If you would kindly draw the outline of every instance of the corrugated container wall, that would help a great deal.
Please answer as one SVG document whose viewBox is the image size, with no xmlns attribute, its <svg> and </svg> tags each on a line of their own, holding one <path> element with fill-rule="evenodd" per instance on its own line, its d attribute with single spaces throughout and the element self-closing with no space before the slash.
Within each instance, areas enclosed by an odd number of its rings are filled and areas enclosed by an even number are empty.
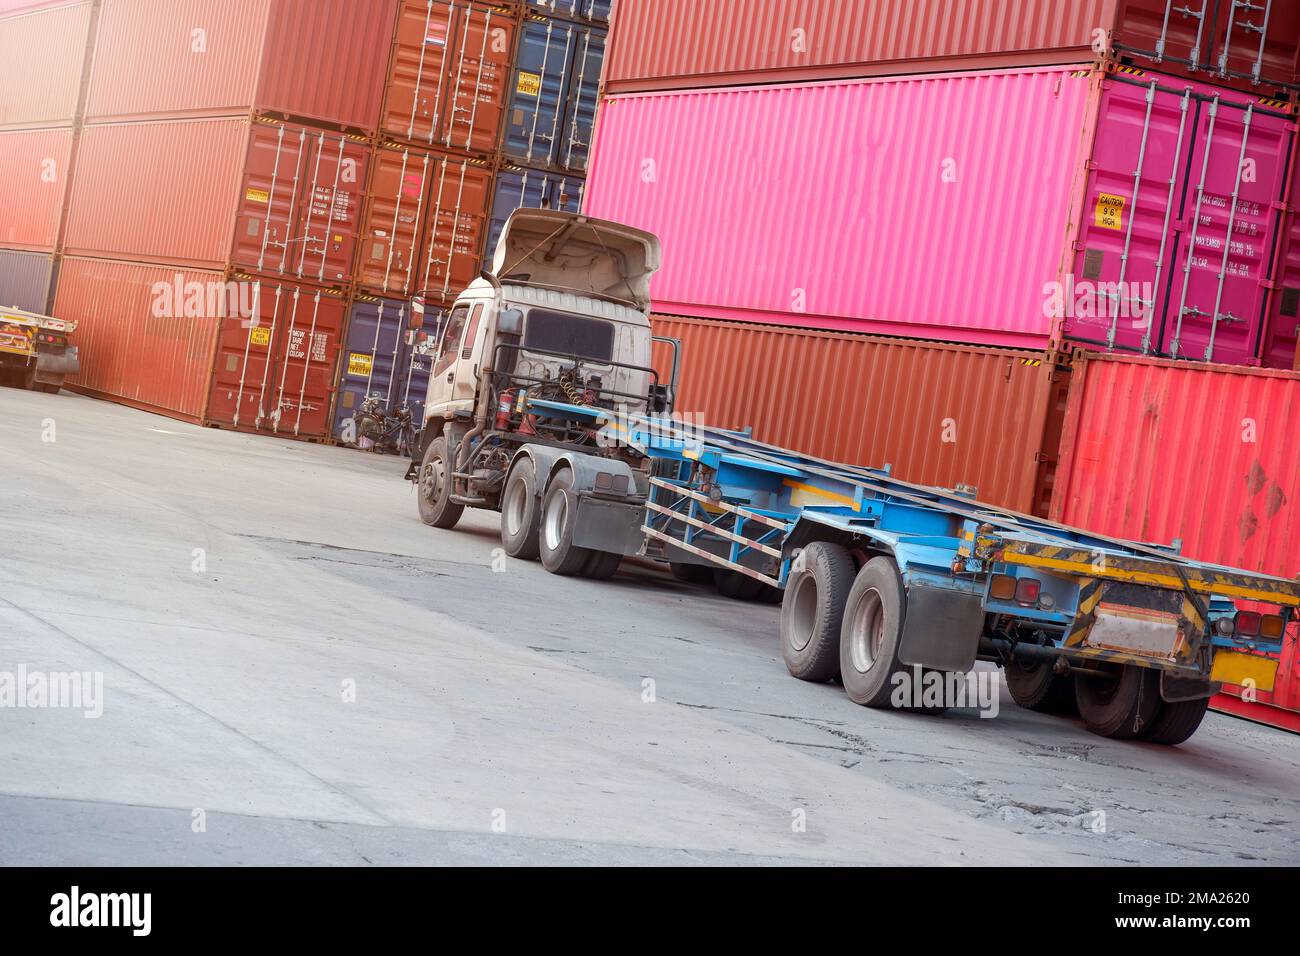
<svg viewBox="0 0 1300 956">
<path fill-rule="evenodd" d="M 0 127 L 69 126 L 76 118 L 84 59 L 93 4 L 84 2 L 49 8 L 42 8 L 0 19 Z"/>
<path fill-rule="evenodd" d="M 895 476 L 917 483 L 950 487 L 963 483 L 977 487 L 979 499 L 1027 513 L 1046 514 L 1050 500 L 1068 376 L 1035 351 L 988 349 L 654 315 L 653 334 L 681 340 L 683 360 L 675 411 L 723 428 L 751 428 L 759 440 L 837 461 L 876 467 L 891 464 Z M 665 381 L 672 365 L 669 348 L 656 345 L 655 365 Z"/>
<path fill-rule="evenodd" d="M 1265 90 L 1297 81 L 1297 51 L 1300 46 L 1300 8 L 1292 3 L 1188 3 L 1183 0 L 1056 0 L 1028 3 L 1023 0 L 757 0 L 690 2 L 679 0 L 620 0 L 614 15 L 614 41 L 606 74 L 607 92 L 697 87 L 1074 62 L 1092 59 L 1100 49 L 1136 64 L 1254 91 L 1257 68 Z"/>
<path fill-rule="evenodd" d="M 56 272 L 53 256 L 48 254 L 5 250 L 0 250 L 0 307 L 17 309 L 46 315 L 51 304 L 49 300 Z"/>
<path fill-rule="evenodd" d="M 1080 338 L 1114 338 L 1116 347 L 1246 363 L 1259 353 L 1267 274 L 1295 125 L 1275 104 L 1199 85 L 1166 86 L 1158 75 L 1049 68 L 609 97 L 604 101 L 584 212 L 651 230 L 663 241 L 664 262 L 652 289 L 656 310 L 681 314 L 1039 349 L 1057 344 L 1066 331 Z M 1144 294 L 1145 309 L 1114 303 L 1103 294 L 1118 279 Z M 1224 251 L 1228 232 L 1249 237 Z M 1168 282 L 1190 265 L 1187 286 Z"/>
<path fill-rule="evenodd" d="M 485 3 L 467 3 L 462 0 L 401 0 L 381 124 L 384 136 L 412 144 L 462 150 L 479 155 L 492 154 L 499 141 L 517 25 L 516 15 L 507 9 Z"/>
<path fill-rule="evenodd" d="M 59 225 L 69 176 L 69 168 L 73 145 L 73 130 L 67 129 L 0 131 L 0 247 L 53 252 L 57 241 Z"/>
<path fill-rule="evenodd" d="M 1180 540 L 1183 553 L 1201 560 L 1293 578 L 1300 574 L 1300 456 L 1297 451 L 1295 422 L 1300 415 L 1300 373 L 1191 365 L 1155 360 L 1089 354 L 1075 370 L 1052 510 L 1053 519 L 1122 538 L 1165 544 Z M 1300 710 L 1300 665 L 1292 658 L 1272 698 L 1278 705 Z"/>
<path fill-rule="evenodd" d="M 91 121 L 166 116 L 229 115 L 252 112 L 302 119 L 371 134 L 376 130 L 396 12 L 394 0 L 170 0 L 104 0 L 91 73 L 87 116 Z"/>
</svg>

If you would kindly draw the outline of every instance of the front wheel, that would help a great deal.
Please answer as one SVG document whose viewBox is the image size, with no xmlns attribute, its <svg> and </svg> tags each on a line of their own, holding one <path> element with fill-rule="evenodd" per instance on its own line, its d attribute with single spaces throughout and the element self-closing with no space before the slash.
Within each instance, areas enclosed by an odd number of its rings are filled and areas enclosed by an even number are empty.
<svg viewBox="0 0 1300 956">
<path fill-rule="evenodd" d="M 425 524 L 444 529 L 455 527 L 465 509 L 450 500 L 452 489 L 451 474 L 446 437 L 441 434 L 429 444 L 422 461 L 418 485 L 418 501 L 420 515 Z"/>
</svg>

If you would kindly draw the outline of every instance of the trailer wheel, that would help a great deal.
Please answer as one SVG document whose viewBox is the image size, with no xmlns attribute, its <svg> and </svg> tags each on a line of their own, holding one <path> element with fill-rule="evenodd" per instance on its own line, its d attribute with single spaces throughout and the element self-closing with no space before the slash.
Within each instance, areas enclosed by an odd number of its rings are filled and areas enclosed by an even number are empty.
<svg viewBox="0 0 1300 956">
<path fill-rule="evenodd" d="M 501 518 L 501 537 L 504 549 L 509 556 L 525 560 L 536 560 L 539 555 L 539 510 L 536 489 L 536 468 L 531 458 L 522 457 L 510 472 L 502 497 Z"/>
<path fill-rule="evenodd" d="M 715 587 L 719 594 L 730 599 L 751 602 L 758 600 L 762 596 L 764 586 L 762 582 L 736 571 L 724 569 L 713 569 L 713 580 Z"/>
<path fill-rule="evenodd" d="M 674 578 L 683 583 L 700 584 L 712 584 L 712 569 L 704 566 L 670 561 L 669 566 L 670 572 Z"/>
<path fill-rule="evenodd" d="M 418 492 L 418 503 L 420 515 L 425 524 L 444 529 L 453 528 L 462 515 L 464 507 L 450 501 L 452 487 L 446 437 L 441 434 L 431 442 L 425 452 L 419 473 Z"/>
<path fill-rule="evenodd" d="M 1117 739 L 1134 739 L 1150 728 L 1160 706 L 1159 675 L 1158 670 L 1131 665 L 1106 665 L 1101 666 L 1112 673 L 1106 677 L 1090 677 L 1076 675 L 1075 685 L 1076 697 L 1080 715 L 1089 731 L 1102 736 Z"/>
<path fill-rule="evenodd" d="M 831 542 L 814 542 L 803 549 L 800 567 L 789 576 L 782 602 L 780 628 L 782 656 L 790 674 L 799 679 L 814 682 L 826 682 L 839 675 L 840 667 L 840 639 L 846 601 L 854 579 L 854 563 L 846 549 Z"/>
<path fill-rule="evenodd" d="M 540 517 L 538 538 L 540 558 L 544 567 L 551 573 L 568 576 L 581 573 L 594 552 L 573 544 L 573 530 L 577 509 L 577 501 L 573 489 L 574 476 L 571 469 L 565 467 L 551 481 L 544 498 Z"/>
<path fill-rule="evenodd" d="M 1183 743 L 1196 732 L 1208 710 L 1209 697 L 1196 700 L 1173 702 L 1162 701 L 1148 732 L 1140 732 L 1138 738 L 1153 743 L 1167 745 L 1177 745 Z"/>
<path fill-rule="evenodd" d="M 858 573 L 849 592 L 843 614 L 840 645 L 840 675 L 845 691 L 854 702 L 864 706 L 881 707 L 888 705 L 893 687 L 892 675 L 905 669 L 898 660 L 898 651 L 906 610 L 906 598 L 895 562 L 888 558 L 876 557 L 868 561 Z"/>
<path fill-rule="evenodd" d="M 1005 664 L 1003 671 L 1010 695 L 1020 707 L 1040 712 L 1061 715 L 1073 715 L 1077 713 L 1073 674 L 1055 674 L 1052 664 L 1045 662 L 1027 662 L 1012 659 Z"/>
<path fill-rule="evenodd" d="M 590 557 L 581 572 L 583 576 L 595 580 L 608 580 L 618 571 L 623 555 L 610 552 L 592 551 Z"/>
</svg>

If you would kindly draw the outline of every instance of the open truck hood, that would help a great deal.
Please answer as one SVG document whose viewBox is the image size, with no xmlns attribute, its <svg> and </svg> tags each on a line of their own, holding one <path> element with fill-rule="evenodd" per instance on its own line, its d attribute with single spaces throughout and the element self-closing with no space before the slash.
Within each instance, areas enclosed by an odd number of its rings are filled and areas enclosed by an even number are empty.
<svg viewBox="0 0 1300 956">
<path fill-rule="evenodd" d="M 617 223 L 600 220 L 565 211 L 521 208 L 510 216 L 499 239 L 493 262 L 493 271 L 500 281 L 522 283 L 613 298 L 632 303 L 644 313 L 650 309 L 649 281 L 660 266 L 660 243 L 653 234 Z"/>
</svg>

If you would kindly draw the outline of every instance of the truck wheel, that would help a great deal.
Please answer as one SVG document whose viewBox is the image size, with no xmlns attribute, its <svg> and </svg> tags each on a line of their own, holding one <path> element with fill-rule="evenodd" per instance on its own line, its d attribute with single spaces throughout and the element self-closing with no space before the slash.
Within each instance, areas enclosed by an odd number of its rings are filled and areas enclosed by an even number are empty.
<svg viewBox="0 0 1300 956">
<path fill-rule="evenodd" d="M 897 659 L 906 613 L 906 596 L 895 563 L 888 557 L 876 557 L 867 562 L 859 571 L 848 594 L 843 616 L 840 644 L 840 677 L 846 693 L 857 704 L 872 707 L 889 707 L 895 686 L 894 675 L 909 669 Z M 942 713 L 946 708 L 942 706 L 928 708 L 917 706 L 905 709 L 928 713 Z"/>
<path fill-rule="evenodd" d="M 780 627 L 782 656 L 790 674 L 799 679 L 814 682 L 826 682 L 838 676 L 840 667 L 840 638 L 846 601 L 854 579 L 854 563 L 846 549 L 834 543 L 814 542 L 803 549 L 800 569 L 789 575 L 782 603 Z"/>
<path fill-rule="evenodd" d="M 1141 732 L 1137 737 L 1152 743 L 1168 745 L 1177 745 L 1183 743 L 1197 731 L 1208 709 L 1209 697 L 1196 700 L 1173 702 L 1162 701 L 1148 732 Z"/>
<path fill-rule="evenodd" d="M 535 560 L 539 557 L 538 527 L 540 510 L 536 493 L 536 470 L 532 459 L 524 457 L 512 469 L 502 497 L 501 536 L 504 549 L 509 556 L 525 560 Z"/>
<path fill-rule="evenodd" d="M 1133 665 L 1099 665 L 1112 672 L 1109 677 L 1088 677 L 1076 674 L 1075 689 L 1079 712 L 1088 730 L 1101 736 L 1117 739 L 1133 739 L 1151 726 L 1161 703 L 1158 670 Z"/>
<path fill-rule="evenodd" d="M 712 574 L 715 587 L 719 594 L 730 599 L 750 602 L 758 600 L 762 595 L 764 586 L 762 582 L 736 571 L 724 569 L 715 569 Z"/>
<path fill-rule="evenodd" d="M 582 571 L 582 576 L 595 580 L 606 580 L 612 577 L 618 570 L 624 555 L 609 552 L 593 551 Z"/>
<path fill-rule="evenodd" d="M 1073 674 L 1055 674 L 1052 664 L 1045 662 L 1030 662 L 1011 660 L 1006 663 L 1003 673 L 1011 696 L 1020 707 L 1040 712 L 1061 715 L 1073 715 L 1077 713 Z"/>
<path fill-rule="evenodd" d="M 538 538 L 540 559 L 544 567 L 551 573 L 568 576 L 581 573 L 592 554 L 591 550 L 577 546 L 573 542 L 573 529 L 577 511 L 577 498 L 573 491 L 574 476 L 571 469 L 565 468 L 552 479 L 543 501 Z"/>
<path fill-rule="evenodd" d="M 440 435 L 429 444 L 422 461 L 418 485 L 418 502 L 420 515 L 425 524 L 444 529 L 452 528 L 459 520 L 464 510 L 463 506 L 450 501 L 451 489 L 451 469 L 449 465 L 446 438 Z"/>
<path fill-rule="evenodd" d="M 684 583 L 699 584 L 712 584 L 712 569 L 704 566 L 670 561 L 669 566 L 670 572 L 675 579 Z"/>
</svg>

